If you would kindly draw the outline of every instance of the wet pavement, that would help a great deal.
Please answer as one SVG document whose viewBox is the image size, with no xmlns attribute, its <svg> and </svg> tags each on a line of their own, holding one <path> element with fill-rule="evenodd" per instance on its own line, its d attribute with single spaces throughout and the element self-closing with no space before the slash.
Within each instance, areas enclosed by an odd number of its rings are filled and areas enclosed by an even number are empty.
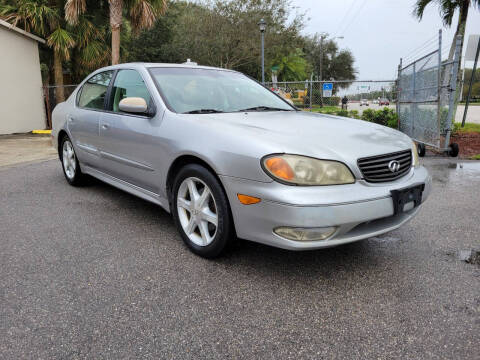
<svg viewBox="0 0 480 360">
<path fill-rule="evenodd" d="M 474 359 L 480 352 L 480 265 L 470 260 L 480 246 L 480 162 L 426 158 L 421 160 L 430 169 L 434 180 L 433 192 L 415 219 L 396 231 L 349 245 L 320 251 L 291 252 L 242 241 L 225 257 L 212 261 L 202 259 L 190 253 L 183 245 L 170 217 L 158 207 L 96 181 L 85 187 L 74 188 L 67 185 L 57 160 L 0 169 L 1 208 L 0 216 L 0 353 L 2 358 L 152 358 L 212 359 L 229 358 L 296 359 L 304 358 L 409 359 Z"/>
</svg>

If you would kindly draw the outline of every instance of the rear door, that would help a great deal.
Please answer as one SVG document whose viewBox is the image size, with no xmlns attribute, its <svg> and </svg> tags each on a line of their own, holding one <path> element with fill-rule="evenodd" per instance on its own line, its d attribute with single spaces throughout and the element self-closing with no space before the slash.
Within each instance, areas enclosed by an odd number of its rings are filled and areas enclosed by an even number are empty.
<svg viewBox="0 0 480 360">
<path fill-rule="evenodd" d="M 100 121 L 101 155 L 103 159 L 102 167 L 109 175 L 157 194 L 159 190 L 159 178 L 158 173 L 161 145 L 158 136 L 161 117 L 144 114 L 130 114 L 119 111 L 119 102 L 125 97 L 142 97 L 149 105 L 149 111 L 155 107 L 149 91 L 142 77 L 138 71 L 131 69 L 122 69 L 117 71 L 112 87 L 107 110 L 102 116 Z"/>
<path fill-rule="evenodd" d="M 113 77 L 114 71 L 106 71 L 94 75 L 85 82 L 82 87 L 77 93 L 76 104 L 67 116 L 67 126 L 72 138 L 77 155 L 82 162 L 89 166 L 97 168 L 100 166 L 99 137 L 99 122 L 106 105 L 108 87 Z"/>
</svg>

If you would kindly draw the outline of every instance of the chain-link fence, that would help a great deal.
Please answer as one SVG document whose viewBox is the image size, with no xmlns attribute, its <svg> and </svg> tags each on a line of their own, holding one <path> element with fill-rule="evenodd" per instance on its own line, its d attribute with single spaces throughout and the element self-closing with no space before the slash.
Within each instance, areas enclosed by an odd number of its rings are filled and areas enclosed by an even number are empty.
<svg viewBox="0 0 480 360">
<path fill-rule="evenodd" d="M 57 104 L 57 96 L 61 96 L 58 101 L 62 101 L 66 100 L 71 94 L 75 89 L 78 85 L 65 85 L 63 86 L 46 86 L 42 87 L 45 106 L 46 115 L 47 123 L 47 128 L 51 128 L 52 123 L 51 119 L 51 115 L 53 110 Z M 60 100 L 63 98 L 64 100 Z"/>
<path fill-rule="evenodd" d="M 307 81 L 289 82 L 271 82 L 264 84 L 269 88 L 281 96 L 292 101 L 295 106 L 305 110 L 326 112 L 334 107 L 338 107 L 338 109 L 352 110 L 356 111 L 360 114 L 366 109 L 381 109 L 385 107 L 390 107 L 395 110 L 394 104 L 397 100 L 397 89 L 395 80 L 351 80 L 313 81 L 305 80 Z M 341 100 L 346 99 L 346 105 L 345 103 Z"/>
<path fill-rule="evenodd" d="M 399 129 L 417 141 L 438 148 L 448 149 L 452 123 L 455 113 L 455 91 L 461 39 L 457 39 L 453 60 L 442 61 L 442 53 L 441 32 L 439 32 L 438 47 L 434 50 L 419 58 L 414 60 L 404 67 L 400 63 L 398 73 L 398 80 L 399 100 L 397 109 L 399 118 Z"/>
</svg>

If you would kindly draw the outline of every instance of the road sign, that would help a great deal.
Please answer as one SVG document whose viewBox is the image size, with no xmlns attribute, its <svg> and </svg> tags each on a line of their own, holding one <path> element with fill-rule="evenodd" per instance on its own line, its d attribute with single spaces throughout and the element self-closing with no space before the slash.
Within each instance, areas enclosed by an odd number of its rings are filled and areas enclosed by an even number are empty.
<svg viewBox="0 0 480 360">
<path fill-rule="evenodd" d="M 323 93 L 323 97 L 332 97 L 333 87 L 333 83 L 323 83 L 323 88 L 322 86 Z"/>
</svg>

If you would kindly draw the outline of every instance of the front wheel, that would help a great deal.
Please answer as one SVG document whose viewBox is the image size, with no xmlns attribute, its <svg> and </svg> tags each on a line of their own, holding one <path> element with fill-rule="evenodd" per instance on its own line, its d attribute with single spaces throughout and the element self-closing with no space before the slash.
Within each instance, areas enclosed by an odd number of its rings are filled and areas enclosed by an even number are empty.
<svg viewBox="0 0 480 360">
<path fill-rule="evenodd" d="M 191 164 L 182 168 L 176 176 L 173 186 L 173 196 L 171 207 L 175 223 L 186 245 L 196 254 L 206 258 L 213 258 L 219 256 L 227 247 L 234 236 L 233 222 L 227 197 L 221 185 L 215 176 L 208 169 L 196 164 Z"/>
</svg>

